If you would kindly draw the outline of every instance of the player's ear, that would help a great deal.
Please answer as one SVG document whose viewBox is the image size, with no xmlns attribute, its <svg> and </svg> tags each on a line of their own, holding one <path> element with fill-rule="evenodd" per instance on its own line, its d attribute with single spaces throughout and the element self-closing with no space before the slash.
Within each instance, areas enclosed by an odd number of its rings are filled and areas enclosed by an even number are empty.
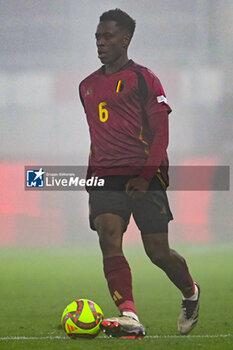
<svg viewBox="0 0 233 350">
<path fill-rule="evenodd" d="M 129 34 L 125 34 L 122 39 L 123 47 L 126 48 L 128 47 L 130 42 L 131 38 Z"/>
</svg>

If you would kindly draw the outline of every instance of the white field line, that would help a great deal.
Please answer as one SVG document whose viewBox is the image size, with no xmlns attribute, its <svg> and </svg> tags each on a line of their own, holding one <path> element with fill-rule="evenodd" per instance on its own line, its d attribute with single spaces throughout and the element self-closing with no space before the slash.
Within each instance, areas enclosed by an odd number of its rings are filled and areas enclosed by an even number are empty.
<svg viewBox="0 0 233 350">
<path fill-rule="evenodd" d="M 190 335 L 186 336 L 178 335 L 149 335 L 144 338 L 148 338 L 153 339 L 169 339 L 176 338 L 181 339 L 200 338 L 220 338 L 233 337 L 233 334 L 227 334 L 211 335 L 207 335 L 203 334 L 205 335 Z M 0 341 L 7 340 L 7 341 L 16 340 L 67 340 L 71 339 L 67 336 L 46 336 L 36 337 L 16 336 L 8 336 L 4 337 L 0 337 Z M 101 336 L 96 339 L 108 339 L 110 338 Z"/>
</svg>

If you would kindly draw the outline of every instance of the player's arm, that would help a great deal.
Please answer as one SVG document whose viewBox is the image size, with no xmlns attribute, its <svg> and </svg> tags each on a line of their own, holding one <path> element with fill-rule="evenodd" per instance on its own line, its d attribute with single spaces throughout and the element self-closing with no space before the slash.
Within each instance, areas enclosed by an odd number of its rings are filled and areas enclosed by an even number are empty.
<svg viewBox="0 0 233 350">
<path fill-rule="evenodd" d="M 146 85 L 147 91 L 147 96 L 144 101 L 144 108 L 147 116 L 147 120 L 151 129 L 153 136 L 152 142 L 146 163 L 139 176 L 130 180 L 126 186 L 126 190 L 130 196 L 134 197 L 138 195 L 146 193 L 146 192 L 153 177 L 156 173 L 162 161 L 168 145 L 168 115 L 171 111 L 170 107 L 167 103 L 166 96 L 162 86 L 158 78 L 151 73 L 144 75 L 144 85 Z"/>
<path fill-rule="evenodd" d="M 139 176 L 144 178 L 150 182 L 157 171 L 159 167 L 166 152 L 168 146 L 169 136 L 168 115 L 167 111 L 162 111 L 156 113 L 150 117 L 149 122 L 154 135 L 146 163 Z"/>
<path fill-rule="evenodd" d="M 126 190 L 128 194 L 132 197 L 134 197 L 142 195 L 146 192 L 153 177 L 156 173 L 162 161 L 164 155 L 168 146 L 168 112 L 164 110 L 164 111 L 157 112 L 149 116 L 149 123 L 154 136 L 150 149 L 146 163 L 138 177 L 129 180 L 126 186 Z"/>
</svg>

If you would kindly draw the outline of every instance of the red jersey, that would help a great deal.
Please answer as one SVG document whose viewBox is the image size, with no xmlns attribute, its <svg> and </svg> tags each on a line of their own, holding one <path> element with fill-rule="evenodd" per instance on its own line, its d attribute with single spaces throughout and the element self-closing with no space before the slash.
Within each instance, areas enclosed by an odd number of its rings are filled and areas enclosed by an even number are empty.
<svg viewBox="0 0 233 350">
<path fill-rule="evenodd" d="M 167 145 L 156 152 L 162 152 L 157 161 L 156 158 L 150 155 L 150 161 L 148 164 L 148 157 L 153 141 L 156 136 L 156 129 L 160 121 L 155 118 L 162 112 L 170 113 L 171 109 L 167 103 L 166 96 L 159 80 L 148 68 L 141 66 L 131 60 L 117 72 L 112 74 L 106 75 L 104 65 L 99 69 L 90 75 L 80 83 L 80 97 L 85 110 L 90 131 L 91 145 L 88 174 L 95 176 L 120 175 L 141 175 L 150 180 L 156 172 L 160 171 L 164 181 L 168 184 L 168 159 L 166 151 Z M 160 138 L 163 138 L 163 134 L 167 134 L 166 131 L 161 133 Z M 160 163 L 154 165 L 153 160 Z"/>
</svg>

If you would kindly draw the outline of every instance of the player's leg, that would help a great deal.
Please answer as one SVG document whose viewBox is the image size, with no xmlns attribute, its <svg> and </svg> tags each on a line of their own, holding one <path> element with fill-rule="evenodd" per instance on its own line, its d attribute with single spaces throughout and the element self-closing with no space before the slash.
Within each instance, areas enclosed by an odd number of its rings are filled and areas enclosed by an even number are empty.
<svg viewBox="0 0 233 350">
<path fill-rule="evenodd" d="M 188 334 L 195 326 L 198 320 L 200 289 L 197 283 L 194 283 L 189 271 L 188 267 L 184 258 L 175 251 L 169 248 L 168 239 L 168 233 L 156 233 L 154 234 L 146 234 L 142 236 L 144 247 L 147 254 L 151 261 L 165 272 L 171 281 L 179 288 L 183 295 L 180 315 L 178 319 L 178 329 L 181 334 Z"/>
<path fill-rule="evenodd" d="M 194 284 L 186 263 L 183 257 L 182 257 L 175 251 L 170 248 L 168 242 L 168 222 L 173 218 L 170 209 L 166 193 L 161 185 L 161 183 L 157 177 L 152 179 L 149 190 L 143 198 L 133 201 L 133 214 L 135 221 L 141 232 L 144 246 L 146 253 L 153 263 L 165 271 L 170 279 L 181 291 L 185 297 L 190 297 L 194 291 Z"/>
<path fill-rule="evenodd" d="M 178 329 L 182 334 L 186 334 L 193 328 L 197 321 L 199 304 L 199 287 L 195 285 L 189 271 L 185 259 L 169 247 L 168 240 L 168 222 L 173 218 L 170 210 L 166 193 L 161 186 L 161 184 L 156 177 L 152 181 L 148 193 L 140 200 L 134 200 L 133 214 L 135 221 L 141 232 L 145 251 L 153 263 L 162 269 L 176 286 L 182 293 L 184 299 L 189 301 L 185 305 L 186 310 L 184 307 L 184 303 L 182 303 L 182 308 L 178 323 Z"/>
<path fill-rule="evenodd" d="M 164 232 L 165 233 L 146 234 L 142 235 L 143 244 L 146 252 L 151 261 L 165 272 L 169 278 L 176 286 L 182 292 L 183 296 L 187 298 L 192 296 L 194 292 L 194 283 L 192 278 L 189 272 L 185 259 L 180 255 L 176 251 L 169 248 L 168 239 L 168 234 Z"/>
<path fill-rule="evenodd" d="M 122 240 L 124 231 L 126 230 L 130 215 L 130 210 L 127 205 L 128 197 L 125 192 L 113 191 L 107 191 L 101 192 L 97 191 L 90 194 L 90 220 L 91 228 L 97 231 L 99 237 L 99 241 L 103 257 L 104 272 L 108 285 L 110 293 L 115 303 L 123 317 L 117 318 L 105 319 L 102 323 L 101 327 L 108 335 L 117 337 L 126 336 L 139 337 L 144 335 L 145 331 L 144 327 L 139 323 L 134 303 L 132 289 L 132 280 L 131 271 L 122 249 Z"/>
<path fill-rule="evenodd" d="M 126 223 L 124 219 L 118 215 L 107 213 L 100 215 L 93 221 L 98 234 L 103 257 L 104 271 L 110 293 L 122 316 L 104 319 L 101 325 L 102 330 L 109 336 L 120 337 L 130 337 L 137 338 L 145 335 L 145 328 L 140 324 L 137 316 L 133 298 L 132 287 L 132 279 L 130 267 L 123 253 L 122 244 L 123 232 L 125 231 Z"/>
<path fill-rule="evenodd" d="M 103 257 L 104 272 L 108 285 L 110 293 L 114 301 L 120 312 L 127 311 L 133 313 L 136 317 L 136 311 L 133 298 L 132 287 L 132 279 L 130 267 L 123 253 L 122 246 L 122 239 L 126 224 L 123 218 L 118 215 L 109 213 L 101 214 L 95 219 L 94 224 L 98 234 Z"/>
<path fill-rule="evenodd" d="M 103 255 L 103 263 L 105 276 L 108 284 L 109 290 L 114 301 L 120 312 L 127 311 L 136 314 L 132 291 L 132 278 L 130 268 L 122 250 L 122 242 L 123 234 L 127 227 L 130 215 L 130 210 L 128 207 L 128 198 L 124 191 L 95 191 L 90 193 L 89 201 L 90 207 L 90 222 L 91 228 L 97 231 L 99 238 L 100 247 Z M 108 187 L 115 185 L 115 178 L 110 180 L 110 184 L 107 182 Z"/>
<path fill-rule="evenodd" d="M 120 216 L 115 214 L 109 213 L 105 213 L 96 217 L 94 221 L 94 225 L 99 237 L 99 241 L 102 253 L 104 259 L 110 258 L 114 256 L 123 256 L 122 243 L 123 233 L 125 230 L 126 224 L 124 219 Z"/>
</svg>

